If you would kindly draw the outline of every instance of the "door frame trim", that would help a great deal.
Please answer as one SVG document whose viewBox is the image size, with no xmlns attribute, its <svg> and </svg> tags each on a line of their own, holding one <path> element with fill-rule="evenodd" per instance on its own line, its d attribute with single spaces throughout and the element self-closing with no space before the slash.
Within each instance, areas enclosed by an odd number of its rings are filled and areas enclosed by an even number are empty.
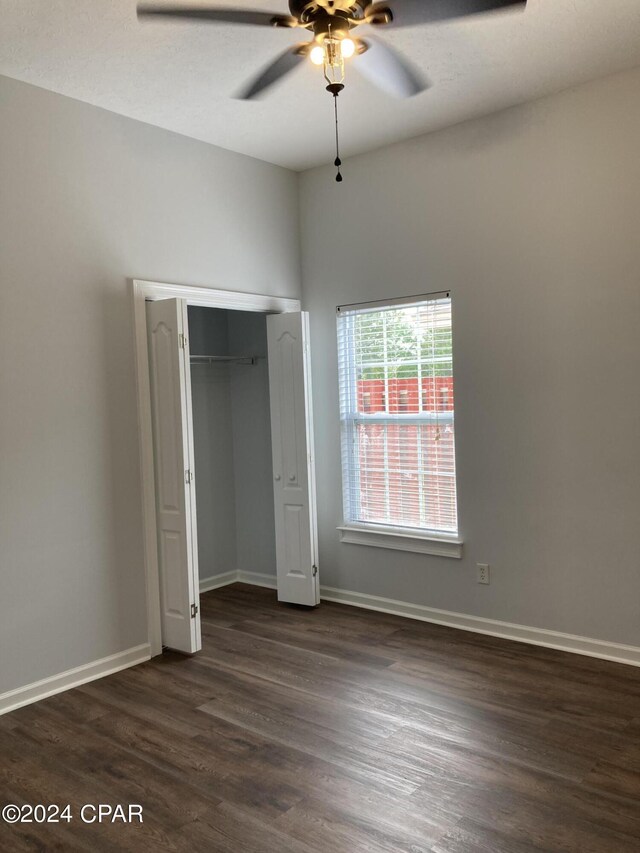
<svg viewBox="0 0 640 853">
<path fill-rule="evenodd" d="M 155 478 L 153 449 L 151 403 L 145 301 L 174 298 L 187 300 L 187 305 L 264 313 L 285 313 L 301 311 L 300 300 L 290 298 L 213 288 L 134 279 L 130 279 L 133 309 L 136 386 L 143 532 L 143 552 L 146 586 L 148 641 L 151 657 L 162 653 L 160 593 L 155 500 Z"/>
</svg>

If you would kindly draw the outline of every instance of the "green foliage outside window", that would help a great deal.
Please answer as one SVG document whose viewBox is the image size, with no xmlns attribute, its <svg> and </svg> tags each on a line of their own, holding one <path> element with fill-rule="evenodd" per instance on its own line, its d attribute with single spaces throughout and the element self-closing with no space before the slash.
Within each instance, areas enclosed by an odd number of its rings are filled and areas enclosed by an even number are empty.
<svg viewBox="0 0 640 853">
<path fill-rule="evenodd" d="M 417 319 L 415 310 L 409 309 L 394 310 L 368 313 L 356 316 L 355 338 L 358 356 L 358 375 L 360 379 L 385 379 L 385 363 L 387 364 L 387 378 L 415 378 L 419 376 L 418 362 L 422 361 L 422 376 L 434 376 L 447 377 L 452 375 L 452 338 L 450 326 L 435 329 L 429 324 L 422 328 Z"/>
</svg>

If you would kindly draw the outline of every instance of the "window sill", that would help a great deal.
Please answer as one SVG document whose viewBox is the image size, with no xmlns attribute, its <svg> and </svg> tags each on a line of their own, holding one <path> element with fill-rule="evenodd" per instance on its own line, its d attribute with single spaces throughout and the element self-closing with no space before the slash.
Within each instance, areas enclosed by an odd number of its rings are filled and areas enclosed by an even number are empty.
<svg viewBox="0 0 640 853">
<path fill-rule="evenodd" d="M 337 528 L 340 534 L 340 541 L 347 544 L 363 545 L 459 559 L 462 558 L 463 543 L 455 537 L 439 536 L 426 534 L 422 535 L 403 530 L 391 529 L 377 529 L 369 527 L 350 525 L 344 525 Z"/>
</svg>

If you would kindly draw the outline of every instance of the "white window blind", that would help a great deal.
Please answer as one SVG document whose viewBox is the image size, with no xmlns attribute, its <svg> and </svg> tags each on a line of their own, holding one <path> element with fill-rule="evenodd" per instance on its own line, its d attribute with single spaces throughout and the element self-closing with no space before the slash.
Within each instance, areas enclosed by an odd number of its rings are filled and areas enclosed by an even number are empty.
<svg viewBox="0 0 640 853">
<path fill-rule="evenodd" d="M 384 303 L 373 303 L 338 307 L 338 346 L 344 509 L 346 524 L 412 529 L 423 533 L 457 534 L 451 299 L 447 292 Z"/>
</svg>

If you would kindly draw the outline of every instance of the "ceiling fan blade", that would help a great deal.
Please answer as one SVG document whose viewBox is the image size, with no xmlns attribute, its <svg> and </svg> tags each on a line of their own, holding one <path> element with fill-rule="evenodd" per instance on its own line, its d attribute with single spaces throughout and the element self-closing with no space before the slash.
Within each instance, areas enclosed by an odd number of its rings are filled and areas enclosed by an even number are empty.
<svg viewBox="0 0 640 853">
<path fill-rule="evenodd" d="M 428 88 L 429 83 L 407 60 L 385 43 L 377 39 L 359 39 L 357 43 L 358 53 L 354 67 L 371 82 L 379 88 L 394 96 L 406 98 L 416 95 Z"/>
<path fill-rule="evenodd" d="M 380 14 L 379 22 L 375 20 L 371 23 L 382 23 L 384 19 L 382 14 L 386 10 L 391 10 L 394 19 L 389 25 L 395 28 L 442 21 L 484 13 L 511 9 L 524 11 L 527 0 L 388 0 L 388 2 L 379 2 L 371 3 L 365 10 L 365 18 Z"/>
<path fill-rule="evenodd" d="M 139 18 L 162 17 L 182 19 L 201 20 L 211 22 L 216 22 L 281 27 L 298 27 L 298 21 L 291 16 L 254 10 L 247 10 L 232 8 L 193 6 L 173 6 L 142 4 L 137 7 L 137 14 Z"/>
<path fill-rule="evenodd" d="M 296 68 L 305 57 L 311 45 L 307 43 L 301 43 L 283 52 L 274 61 L 264 68 L 262 72 L 235 97 L 240 99 L 247 100 L 255 98 Z"/>
</svg>

